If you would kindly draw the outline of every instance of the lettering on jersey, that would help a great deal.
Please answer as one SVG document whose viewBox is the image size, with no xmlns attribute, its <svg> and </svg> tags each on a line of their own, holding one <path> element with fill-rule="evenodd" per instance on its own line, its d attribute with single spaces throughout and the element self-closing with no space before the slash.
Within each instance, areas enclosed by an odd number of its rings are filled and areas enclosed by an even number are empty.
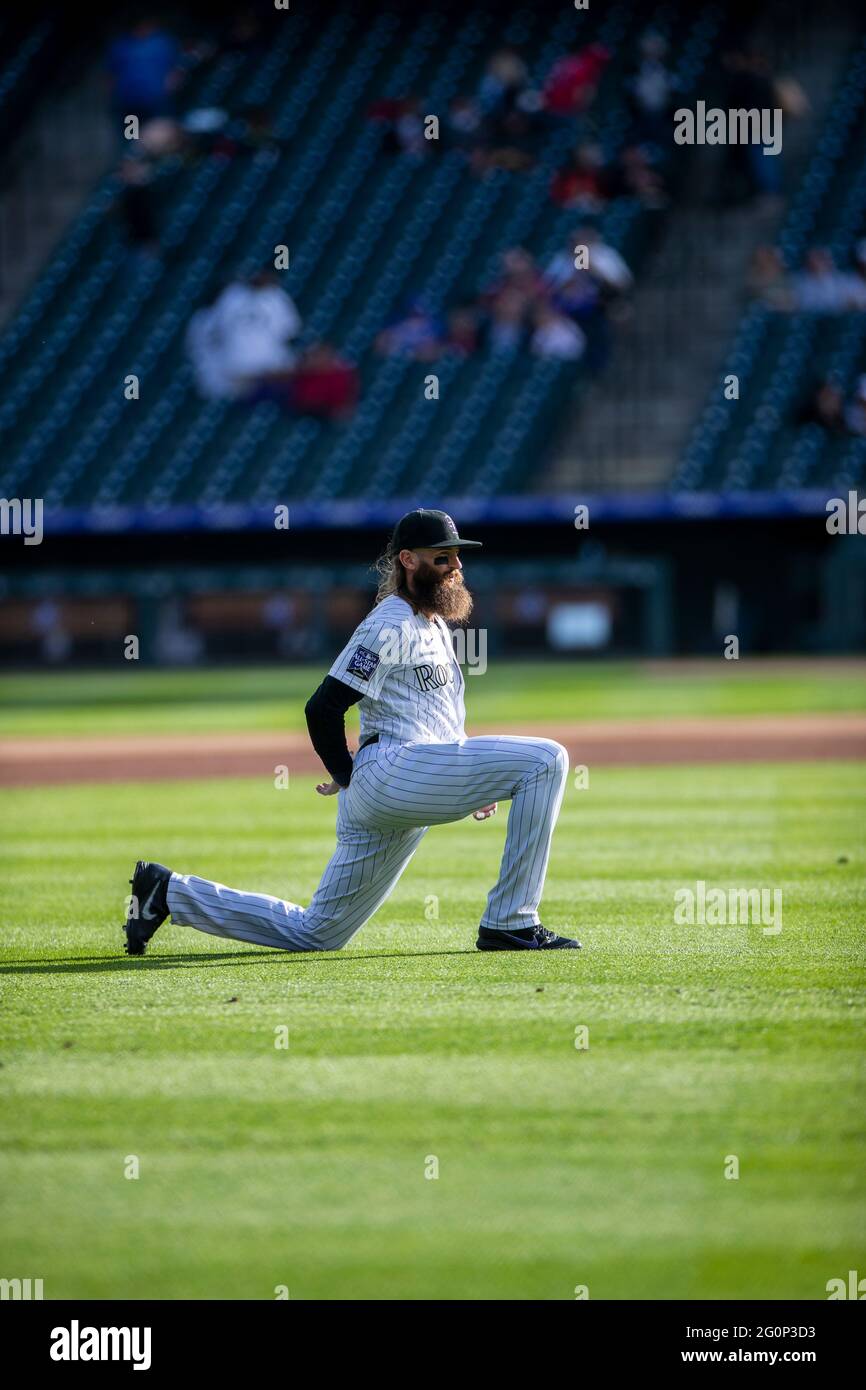
<svg viewBox="0 0 866 1390">
<path fill-rule="evenodd" d="M 355 648 L 347 667 L 347 672 L 355 675 L 364 680 L 368 680 L 375 670 L 380 661 L 379 655 L 362 645 Z"/>
<path fill-rule="evenodd" d="M 414 676 L 417 687 L 423 691 L 428 691 L 443 687 L 450 682 L 454 683 L 454 674 L 453 667 L 439 663 L 435 664 L 424 664 L 413 667 Z"/>
</svg>

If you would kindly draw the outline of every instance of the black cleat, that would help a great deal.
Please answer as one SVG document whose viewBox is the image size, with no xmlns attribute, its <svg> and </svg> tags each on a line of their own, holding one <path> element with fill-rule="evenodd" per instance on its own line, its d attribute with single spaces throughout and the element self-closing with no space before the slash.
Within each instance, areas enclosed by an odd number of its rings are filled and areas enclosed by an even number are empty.
<svg viewBox="0 0 866 1390">
<path fill-rule="evenodd" d="M 477 949 L 484 951 L 551 949 L 580 949 L 580 943 L 576 940 L 560 936 L 540 925 L 511 932 L 480 927 L 476 944 Z"/>
<path fill-rule="evenodd" d="M 131 880 L 132 899 L 124 929 L 127 937 L 126 952 L 130 955 L 143 955 L 150 939 L 169 914 L 167 899 L 167 887 L 172 871 L 161 864 L 138 860 Z"/>
</svg>

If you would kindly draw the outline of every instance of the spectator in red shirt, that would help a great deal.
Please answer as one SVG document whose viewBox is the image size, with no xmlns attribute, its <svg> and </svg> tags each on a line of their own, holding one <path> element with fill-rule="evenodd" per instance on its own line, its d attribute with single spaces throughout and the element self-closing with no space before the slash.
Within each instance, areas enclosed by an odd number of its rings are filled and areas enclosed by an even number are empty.
<svg viewBox="0 0 866 1390">
<path fill-rule="evenodd" d="M 584 215 L 590 215 L 601 211 L 610 196 L 602 149 L 596 142 L 585 141 L 578 145 L 569 164 L 557 172 L 551 184 L 551 198 L 559 206 L 577 211 Z"/>
<path fill-rule="evenodd" d="M 352 415 L 357 403 L 359 391 L 359 380 L 356 368 L 328 343 L 317 343 L 310 346 L 302 355 L 288 385 L 288 403 L 296 413 L 334 420 L 345 419 Z"/>
<path fill-rule="evenodd" d="M 575 54 L 568 55 L 556 61 L 546 81 L 543 94 L 545 107 L 553 115 L 577 115 L 587 110 L 594 100 L 605 67 L 611 56 L 608 50 L 601 44 L 591 44 Z"/>
</svg>

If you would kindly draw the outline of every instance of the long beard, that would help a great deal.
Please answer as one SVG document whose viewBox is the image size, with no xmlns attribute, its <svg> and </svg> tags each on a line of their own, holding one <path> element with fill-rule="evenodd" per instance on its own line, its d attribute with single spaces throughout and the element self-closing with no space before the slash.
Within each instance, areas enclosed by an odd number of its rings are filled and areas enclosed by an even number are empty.
<svg viewBox="0 0 866 1390">
<path fill-rule="evenodd" d="M 413 579 L 412 594 L 418 603 L 425 611 L 438 614 L 447 622 L 460 623 L 466 621 L 470 615 L 473 607 L 472 595 L 465 586 L 462 576 L 459 572 L 441 577 L 434 572 L 433 574 L 415 575 Z"/>
</svg>

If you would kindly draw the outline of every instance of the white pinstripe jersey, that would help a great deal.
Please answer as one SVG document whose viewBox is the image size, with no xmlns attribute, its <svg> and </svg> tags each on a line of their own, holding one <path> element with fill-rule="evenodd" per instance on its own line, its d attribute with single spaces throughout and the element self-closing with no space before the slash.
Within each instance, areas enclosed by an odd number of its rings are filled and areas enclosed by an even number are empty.
<svg viewBox="0 0 866 1390">
<path fill-rule="evenodd" d="M 464 677 L 456 657 L 449 627 L 438 614 L 431 619 L 414 613 L 408 601 L 393 594 L 373 608 L 330 668 L 330 675 L 364 694 L 359 704 L 361 740 L 374 733 L 397 742 L 450 743 L 465 738 Z"/>
</svg>

